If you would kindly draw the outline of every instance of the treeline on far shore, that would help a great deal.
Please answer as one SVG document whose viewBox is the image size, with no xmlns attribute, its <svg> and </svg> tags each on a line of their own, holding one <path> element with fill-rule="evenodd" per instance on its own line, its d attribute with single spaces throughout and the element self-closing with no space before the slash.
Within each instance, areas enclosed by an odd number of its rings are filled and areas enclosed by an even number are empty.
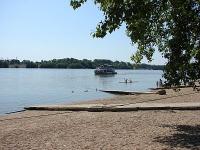
<svg viewBox="0 0 200 150">
<path fill-rule="evenodd" d="M 25 60 L 21 61 L 17 59 L 4 60 L 0 60 L 0 68 L 58 68 L 77 69 L 94 69 L 99 66 L 105 64 L 111 65 L 116 69 L 140 69 L 159 70 L 163 70 L 164 66 L 162 65 L 157 65 L 139 64 L 132 64 L 128 62 L 118 61 L 114 61 L 103 59 L 88 60 L 86 59 L 80 60 L 72 58 L 65 58 L 63 59 L 57 59 L 49 60 L 47 61 L 43 60 L 39 62 L 34 62 L 29 60 Z"/>
</svg>

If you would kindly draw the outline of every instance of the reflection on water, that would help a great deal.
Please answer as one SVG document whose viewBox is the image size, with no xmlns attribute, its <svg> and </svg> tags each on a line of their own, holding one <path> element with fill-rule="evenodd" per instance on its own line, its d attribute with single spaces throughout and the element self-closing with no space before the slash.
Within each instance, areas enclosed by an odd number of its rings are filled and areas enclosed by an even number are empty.
<svg viewBox="0 0 200 150">
<path fill-rule="evenodd" d="M 44 104 L 67 103 L 71 103 L 79 101 L 111 97 L 113 95 L 96 91 L 96 89 L 126 90 L 140 91 L 144 91 L 151 87 L 155 87 L 155 82 L 161 78 L 162 71 L 142 70 L 117 70 L 118 74 L 114 75 L 107 75 L 102 76 L 94 75 L 94 70 L 88 69 L 36 69 L 0 69 L 0 114 L 13 111 L 19 110 L 26 106 L 38 104 Z M 133 83 L 118 83 L 125 80 L 125 78 L 133 81 Z"/>
</svg>

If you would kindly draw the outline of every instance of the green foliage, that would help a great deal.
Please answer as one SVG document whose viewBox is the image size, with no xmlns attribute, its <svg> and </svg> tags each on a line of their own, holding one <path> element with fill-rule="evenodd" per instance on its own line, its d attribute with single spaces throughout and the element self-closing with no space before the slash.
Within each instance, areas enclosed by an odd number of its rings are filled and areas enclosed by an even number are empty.
<svg viewBox="0 0 200 150">
<path fill-rule="evenodd" d="M 164 76 L 167 80 L 167 85 L 177 85 L 188 82 L 190 80 L 195 80 L 200 78 L 199 72 L 200 54 L 200 0 L 94 0 L 94 3 L 98 5 L 99 9 L 104 13 L 104 20 L 100 21 L 96 28 L 96 32 L 93 33 L 93 37 L 102 38 L 109 33 L 111 33 L 117 29 L 123 24 L 126 26 L 126 32 L 128 36 L 131 40 L 133 44 L 137 44 L 138 50 L 131 58 L 135 63 L 139 63 L 145 57 L 150 61 L 152 61 L 152 57 L 156 49 L 168 60 L 168 62 L 165 67 Z M 75 10 L 88 0 L 71 0 L 71 5 Z"/>
<path fill-rule="evenodd" d="M 24 64 L 26 64 L 26 68 L 38 68 L 38 67 L 37 63 L 35 63 L 31 61 L 27 60 L 23 60 L 23 61 L 19 63 Z"/>
<path fill-rule="evenodd" d="M 164 68 L 164 66 L 162 65 L 155 65 L 141 64 L 135 64 L 133 65 L 135 69 L 141 69 L 146 70 L 144 69 L 153 70 L 163 70 Z"/>
<path fill-rule="evenodd" d="M 11 59 L 9 62 L 9 64 L 20 64 L 20 61 L 16 59 Z"/>
</svg>

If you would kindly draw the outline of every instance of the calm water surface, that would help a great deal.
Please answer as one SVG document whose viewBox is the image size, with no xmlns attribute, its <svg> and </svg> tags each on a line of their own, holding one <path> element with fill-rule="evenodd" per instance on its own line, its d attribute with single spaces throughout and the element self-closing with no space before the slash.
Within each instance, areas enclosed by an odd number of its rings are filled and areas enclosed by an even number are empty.
<svg viewBox="0 0 200 150">
<path fill-rule="evenodd" d="M 155 87 L 155 82 L 162 77 L 162 71 L 144 70 L 117 70 L 118 74 L 111 76 L 94 76 L 94 70 L 90 69 L 0 69 L 0 114 L 16 111 L 23 109 L 23 107 L 32 105 L 43 104 L 54 104 L 71 103 L 79 101 L 108 98 L 114 95 L 96 91 L 96 89 L 126 90 L 139 91 L 145 91 L 151 87 Z M 124 81 L 124 77 L 130 79 L 137 82 L 127 84 L 118 82 Z"/>
</svg>

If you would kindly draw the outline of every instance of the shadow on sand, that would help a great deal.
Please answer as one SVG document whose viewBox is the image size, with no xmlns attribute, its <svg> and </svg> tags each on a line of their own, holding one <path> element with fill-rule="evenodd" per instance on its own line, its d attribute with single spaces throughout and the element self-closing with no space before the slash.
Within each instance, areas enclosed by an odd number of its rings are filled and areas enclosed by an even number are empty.
<svg viewBox="0 0 200 150">
<path fill-rule="evenodd" d="M 156 142 L 157 142 L 170 146 L 172 148 L 179 148 L 196 149 L 200 149 L 200 125 L 193 126 L 189 125 L 164 125 L 161 127 L 165 127 L 174 129 L 175 131 L 176 132 L 171 135 L 167 136 L 163 136 L 157 137 L 153 140 Z"/>
</svg>

